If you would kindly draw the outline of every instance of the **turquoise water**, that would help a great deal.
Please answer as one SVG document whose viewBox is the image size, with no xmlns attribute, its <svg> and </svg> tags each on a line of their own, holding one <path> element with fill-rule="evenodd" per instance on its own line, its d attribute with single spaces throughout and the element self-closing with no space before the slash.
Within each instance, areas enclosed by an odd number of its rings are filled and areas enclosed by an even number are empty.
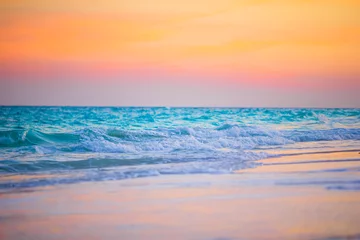
<svg viewBox="0 0 360 240">
<path fill-rule="evenodd" d="M 360 148 L 360 109 L 276 109 L 254 108 L 130 108 L 105 107 L 0 107 L 0 176 L 19 175 L 27 175 L 26 180 L 13 181 L 4 180 L 0 181 L 0 187 L 30 186 L 87 181 L 95 181 L 153 176 L 168 174 L 183 174 L 202 173 L 213 174 L 230 173 L 243 168 L 256 167 L 256 160 L 274 156 L 270 150 L 288 150 L 313 152 L 339 150 L 355 150 Z M 38 176 L 47 174 L 45 179 Z"/>
</svg>

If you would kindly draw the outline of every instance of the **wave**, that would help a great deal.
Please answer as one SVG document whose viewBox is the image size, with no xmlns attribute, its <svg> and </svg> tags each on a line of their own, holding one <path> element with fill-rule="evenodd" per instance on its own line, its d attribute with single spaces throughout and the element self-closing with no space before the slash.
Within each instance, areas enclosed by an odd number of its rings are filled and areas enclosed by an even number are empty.
<svg viewBox="0 0 360 240">
<path fill-rule="evenodd" d="M 275 155 L 262 152 L 244 152 L 237 152 L 235 156 L 230 152 L 222 152 L 219 154 L 210 154 L 205 157 L 204 155 L 188 154 L 170 154 L 166 155 L 162 154 L 142 154 L 129 154 L 125 155 L 113 154 L 90 154 L 86 153 L 82 154 L 76 154 L 77 158 L 73 158 L 70 154 L 66 160 L 56 159 L 58 160 L 50 160 L 55 157 L 53 154 L 49 154 L 42 159 L 36 160 L 29 160 L 25 161 L 21 160 L 4 160 L 0 161 L 0 173 L 21 172 L 21 173 L 42 171 L 59 170 L 74 170 L 100 168 L 121 167 L 126 167 L 137 166 L 167 164 L 202 163 L 203 167 L 219 162 L 218 169 L 233 168 L 239 169 L 243 168 L 241 163 L 248 161 L 258 160 L 264 158 Z M 236 167 L 235 162 L 239 163 L 240 165 Z"/>
<path fill-rule="evenodd" d="M 90 181 L 119 180 L 124 179 L 176 174 L 217 174 L 232 173 L 236 170 L 246 168 L 252 168 L 261 164 L 250 160 L 255 160 L 271 156 L 264 153 L 250 153 L 243 153 L 242 158 L 234 159 L 186 159 L 169 161 L 161 158 L 156 159 L 152 158 L 144 159 L 129 159 L 125 161 L 122 159 L 89 159 L 85 160 L 60 162 L 56 161 L 36 161 L 32 162 L 4 161 L 0 166 L 0 172 L 5 173 L 4 180 L 0 177 L 0 188 L 11 188 L 34 187 L 57 184 L 67 184 L 79 182 Z M 18 179 L 13 180 L 9 180 L 14 173 L 28 174 L 28 177 L 19 181 Z"/>
<path fill-rule="evenodd" d="M 18 129 L 13 130 L 0 131 L 0 147 L 18 147 L 23 146 L 47 144 L 60 143 L 70 143 L 75 142 L 79 140 L 79 136 L 75 134 L 69 133 L 46 133 L 30 129 L 28 130 Z"/>
<path fill-rule="evenodd" d="M 243 109 L 211 108 L 103 108 L 87 107 L 83 108 L 53 107 L 0 107 L 0 186 L 2 175 L 17 174 L 31 175 L 31 180 L 16 184 L 46 184 L 52 181 L 64 182 L 114 179 L 169 174 L 214 173 L 230 173 L 238 169 L 256 166 L 255 160 L 271 157 L 270 150 L 296 149 L 316 151 L 328 147 L 329 151 L 338 147 L 357 148 L 360 137 L 360 109 L 265 109 L 249 108 Z M 38 177 L 44 173 L 52 175 L 45 180 Z"/>
<path fill-rule="evenodd" d="M 210 150 L 215 151 L 226 148 L 231 150 L 248 150 L 263 146 L 276 146 L 299 142 L 323 141 L 344 140 L 360 140 L 360 128 L 342 128 L 315 130 L 276 130 L 270 128 L 232 124 L 227 124 L 212 128 L 192 127 L 162 128 L 147 130 L 127 130 L 111 128 L 86 128 L 69 133 L 47 133 L 30 129 L 28 130 L 20 129 L 0 131 L 0 148 L 16 148 L 26 146 L 42 146 L 45 150 L 47 146 L 54 148 L 58 151 L 69 152 L 99 152 L 136 153 L 150 151 L 164 151 L 169 152 L 183 150 Z"/>
<path fill-rule="evenodd" d="M 71 133 L 47 133 L 30 129 L 17 129 L 5 131 L 0 131 L 1 146 L 0 159 L 0 172 L 30 172 L 54 170 L 72 170 L 147 165 L 171 164 L 203 162 L 205 169 L 208 164 L 220 161 L 218 169 L 231 168 L 244 168 L 234 162 L 252 161 L 271 156 L 262 152 L 253 152 L 254 149 L 264 149 L 283 147 L 284 145 L 304 142 L 344 140 L 360 140 L 360 129 L 347 129 L 343 128 L 319 130 L 278 130 L 270 128 L 227 123 L 220 126 L 211 128 L 197 127 L 184 127 L 130 130 L 111 128 L 86 128 L 77 130 Z M 233 166 L 226 163 L 232 160 Z"/>
<path fill-rule="evenodd" d="M 294 130 L 286 132 L 287 131 L 283 132 L 283 136 L 295 142 L 302 142 L 323 141 L 346 140 L 360 140 L 360 129 L 359 129 L 334 128 L 336 129 L 322 130 L 316 130 L 306 131 Z"/>
</svg>

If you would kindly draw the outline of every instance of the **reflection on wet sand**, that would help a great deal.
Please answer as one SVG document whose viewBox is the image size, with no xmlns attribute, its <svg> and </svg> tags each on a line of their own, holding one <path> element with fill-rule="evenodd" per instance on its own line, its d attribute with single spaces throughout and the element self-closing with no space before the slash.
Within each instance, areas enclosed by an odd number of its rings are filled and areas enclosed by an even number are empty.
<svg viewBox="0 0 360 240">
<path fill-rule="evenodd" d="M 360 160 L 360 155 L 358 151 L 338 152 L 328 152 L 320 153 L 322 152 L 314 153 L 307 153 L 299 154 L 295 151 L 287 151 L 288 156 L 269 158 L 261 161 L 265 163 L 282 162 L 306 161 L 325 160 L 329 161 L 334 160 L 341 160 L 356 159 Z"/>
<path fill-rule="evenodd" d="M 340 169 L 345 170 L 351 168 L 360 169 L 360 155 L 358 151 L 344 152 L 315 153 L 305 154 L 296 154 L 295 156 L 296 151 L 293 151 L 294 155 L 285 156 L 266 159 L 259 161 L 259 162 L 263 163 L 263 166 L 259 168 L 249 169 L 238 171 L 241 172 L 295 172 L 302 171 L 306 172 L 317 171 L 325 171 L 329 169 Z M 359 171 L 351 173 L 354 174 L 359 174 Z M 287 154 L 292 154 L 292 152 L 288 151 Z"/>
<path fill-rule="evenodd" d="M 360 191 L 329 191 L 325 186 L 327 181 L 337 182 L 360 181 L 359 171 L 341 171 L 308 173 L 316 169 L 345 168 L 353 169 L 360 166 L 359 162 L 330 162 L 264 166 L 254 169 L 241 171 L 237 174 L 227 175 L 205 175 L 167 176 L 117 181 L 74 184 L 35 189 L 44 191 L 21 192 L 0 195 L 1 216 L 0 235 L 1 239 L 322 239 L 334 236 L 357 236 L 360 232 L 358 223 L 360 219 Z M 319 185 L 307 184 L 296 185 L 277 184 L 281 182 L 290 182 L 296 180 L 318 181 L 324 183 Z M 323 155 L 329 159 L 338 159 L 345 156 L 350 157 L 347 152 L 343 154 Z M 296 155 L 277 160 L 285 162 L 297 161 Z M 302 158 L 307 160 L 320 159 L 318 155 Z M 272 163 L 275 159 L 262 161 Z M 285 171 L 284 166 L 290 168 Z"/>
</svg>

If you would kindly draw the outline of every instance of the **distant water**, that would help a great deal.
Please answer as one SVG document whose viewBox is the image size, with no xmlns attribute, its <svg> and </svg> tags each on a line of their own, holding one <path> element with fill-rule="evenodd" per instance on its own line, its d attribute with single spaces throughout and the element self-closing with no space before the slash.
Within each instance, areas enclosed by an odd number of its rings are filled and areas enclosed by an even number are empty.
<svg viewBox="0 0 360 240">
<path fill-rule="evenodd" d="M 256 167 L 256 160 L 273 156 L 269 150 L 280 150 L 306 151 L 310 152 L 355 149 L 360 149 L 360 109 L 277 109 L 255 108 L 131 108 L 106 107 L 0 107 L 0 188 L 35 186 L 54 184 L 142 177 L 166 174 L 181 174 L 204 173 L 213 174 L 230 173 L 243 168 Z M 9 178 L 20 174 L 20 178 Z"/>
</svg>

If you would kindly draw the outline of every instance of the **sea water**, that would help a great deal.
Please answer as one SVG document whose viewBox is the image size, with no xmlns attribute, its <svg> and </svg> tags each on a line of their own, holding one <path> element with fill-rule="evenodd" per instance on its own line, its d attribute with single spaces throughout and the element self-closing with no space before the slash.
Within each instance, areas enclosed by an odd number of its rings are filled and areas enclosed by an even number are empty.
<svg viewBox="0 0 360 240">
<path fill-rule="evenodd" d="M 360 150 L 360 109 L 342 109 L 224 108 L 181 108 L 159 107 L 11 107 L 2 106 L 0 110 L 0 188 L 26 187 L 91 181 L 114 180 L 171 174 L 213 174 L 234 173 L 236 170 L 258 166 L 256 160 L 286 154 L 290 152 L 313 152 L 343 150 Z"/>
</svg>

